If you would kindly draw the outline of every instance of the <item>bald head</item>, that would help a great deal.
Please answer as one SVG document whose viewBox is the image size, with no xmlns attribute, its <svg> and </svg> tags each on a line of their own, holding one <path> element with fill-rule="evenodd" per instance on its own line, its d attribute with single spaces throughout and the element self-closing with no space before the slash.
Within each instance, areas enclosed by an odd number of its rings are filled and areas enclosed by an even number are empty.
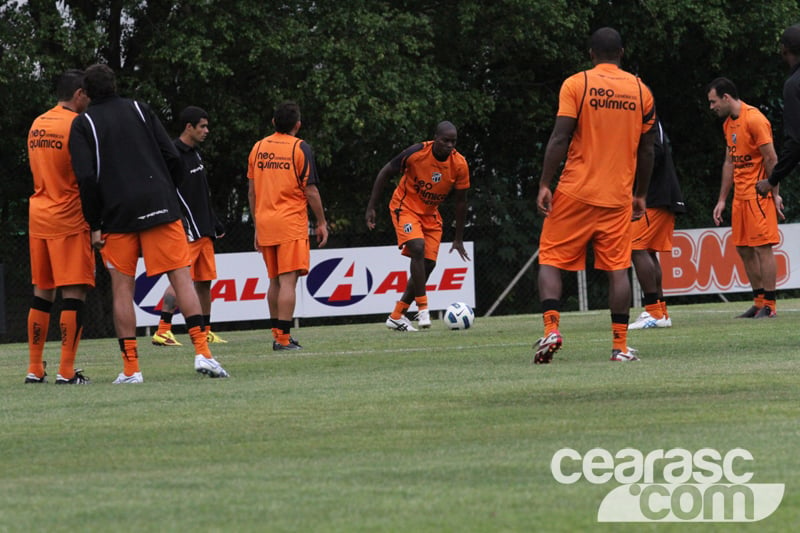
<svg viewBox="0 0 800 533">
<path fill-rule="evenodd" d="M 442 121 L 437 126 L 435 132 L 432 150 L 435 157 L 440 161 L 444 161 L 448 158 L 455 148 L 457 140 L 457 129 L 450 121 Z"/>
<path fill-rule="evenodd" d="M 450 131 L 457 132 L 455 125 L 448 121 L 441 121 L 437 126 L 435 132 L 435 136 L 439 136 L 445 133 Z"/>
<path fill-rule="evenodd" d="M 590 38 L 590 49 L 595 58 L 602 61 L 612 61 L 621 59 L 623 50 L 621 37 L 618 31 L 609 27 L 604 27 L 595 31 Z"/>
<path fill-rule="evenodd" d="M 780 39 L 780 44 L 784 46 L 787 52 L 800 57 L 800 24 L 795 24 L 795 25 L 788 27 L 783 33 Z"/>
</svg>

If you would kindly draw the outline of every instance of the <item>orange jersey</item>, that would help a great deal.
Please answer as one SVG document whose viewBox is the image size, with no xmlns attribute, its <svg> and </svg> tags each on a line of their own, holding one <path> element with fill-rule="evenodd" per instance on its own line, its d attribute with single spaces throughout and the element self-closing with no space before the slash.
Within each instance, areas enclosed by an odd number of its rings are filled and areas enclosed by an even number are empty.
<svg viewBox="0 0 800 533">
<path fill-rule="evenodd" d="M 88 225 L 83 216 L 78 185 L 72 166 L 69 148 L 69 134 L 72 123 L 77 113 L 60 106 L 56 106 L 35 119 L 30 129 L 28 137 L 28 156 L 34 184 L 34 192 L 29 201 L 29 231 L 31 236 L 39 238 L 52 238 L 65 236 L 88 230 Z"/>
<path fill-rule="evenodd" d="M 255 195 L 255 218 L 259 246 L 271 246 L 286 242 L 308 238 L 308 223 L 307 200 L 305 193 L 306 186 L 319 184 L 313 153 L 309 145 L 300 139 L 287 134 L 275 133 L 256 143 L 250 153 L 248 160 L 248 179 L 253 180 Z"/>
<path fill-rule="evenodd" d="M 769 120 L 756 108 L 742 102 L 740 113 L 736 119 L 730 116 L 722 123 L 727 147 L 727 152 L 730 157 L 733 168 L 734 197 L 741 200 L 754 199 L 758 196 L 754 186 L 759 180 L 768 178 L 765 172 L 764 160 L 759 147 L 773 142 L 772 130 Z"/>
<path fill-rule="evenodd" d="M 577 122 L 570 144 L 566 163 L 561 175 L 558 188 L 561 192 L 591 205 L 603 207 L 620 207 L 631 203 L 637 163 L 637 151 L 641 135 L 650 130 L 655 124 L 655 105 L 651 90 L 636 77 L 613 64 L 602 63 L 589 70 L 580 72 L 566 79 L 562 85 L 559 98 L 558 116 L 575 118 Z"/>
<path fill-rule="evenodd" d="M 390 202 L 390 210 L 407 209 L 420 215 L 429 215 L 438 213 L 438 207 L 453 189 L 468 189 L 470 185 L 469 169 L 466 159 L 454 149 L 445 161 L 439 161 L 432 152 L 433 141 L 427 141 L 408 148 L 392 160 L 391 164 L 403 173 Z"/>
</svg>

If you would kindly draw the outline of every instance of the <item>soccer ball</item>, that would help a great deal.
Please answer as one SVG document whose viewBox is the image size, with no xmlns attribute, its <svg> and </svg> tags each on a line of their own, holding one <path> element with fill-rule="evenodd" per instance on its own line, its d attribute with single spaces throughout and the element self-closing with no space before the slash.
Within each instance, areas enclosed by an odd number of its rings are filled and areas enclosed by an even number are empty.
<svg viewBox="0 0 800 533">
<path fill-rule="evenodd" d="M 473 309 L 465 303 L 461 302 L 456 302 L 448 306 L 443 315 L 443 320 L 447 327 L 452 330 L 461 330 L 470 328 L 473 324 L 475 320 L 475 315 Z"/>
</svg>

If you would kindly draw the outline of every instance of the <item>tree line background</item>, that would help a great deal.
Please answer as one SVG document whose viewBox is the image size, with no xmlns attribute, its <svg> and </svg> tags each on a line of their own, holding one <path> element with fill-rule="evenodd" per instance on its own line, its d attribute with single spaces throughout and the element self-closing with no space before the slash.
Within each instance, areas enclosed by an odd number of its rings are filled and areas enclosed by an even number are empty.
<svg viewBox="0 0 800 533">
<path fill-rule="evenodd" d="M 27 199 L 32 190 L 25 143 L 31 120 L 54 104 L 53 81 L 63 70 L 105 61 L 117 72 L 120 94 L 150 102 L 172 134 L 179 134 L 176 116 L 186 105 L 198 105 L 209 111 L 211 133 L 202 147 L 217 211 L 229 232 L 217 245 L 218 252 L 250 250 L 253 230 L 247 222 L 246 160 L 253 143 L 272 131 L 269 123 L 273 106 L 286 98 L 299 102 L 303 115 L 302 137 L 315 148 L 322 182 L 321 189 L 331 231 L 330 247 L 392 244 L 395 240 L 387 217 L 379 214 L 379 230 L 367 232 L 363 214 L 373 180 L 383 164 L 408 145 L 431 138 L 435 124 L 447 118 L 459 127 L 458 148 L 471 164 L 472 184 L 466 239 L 475 241 L 478 311 L 487 309 L 536 248 L 542 219 L 536 215 L 535 201 L 544 149 L 553 125 L 561 81 L 572 73 L 590 67 L 587 39 L 596 28 L 609 25 L 619 30 L 625 43 L 624 69 L 638 73 L 655 94 L 658 113 L 669 135 L 689 212 L 676 221 L 679 228 L 711 226 L 724 150 L 720 121 L 709 113 L 704 86 L 718 75 L 729 77 L 738 85 L 742 99 L 761 108 L 773 124 L 777 148 L 781 146 L 781 93 L 786 70 L 778 54 L 778 39 L 785 27 L 800 20 L 800 1 L 776 0 L 764 4 L 740 0 L 536 0 L 280 1 L 268 0 L 143 2 L 139 0 L 0 1 L 0 180 L 0 264 L 4 265 L 7 332 L 0 339 L 23 340 L 31 291 L 27 244 Z M 91 294 L 86 336 L 113 336 L 107 281 L 99 271 L 98 288 Z M 538 310 L 534 273 L 527 274 L 496 313 L 530 313 Z M 782 188 L 790 222 L 800 217 L 798 188 L 791 177 Z M 605 283 L 591 283 L 593 306 L 605 307 Z M 450 202 L 443 206 L 445 221 L 453 220 Z"/>
</svg>

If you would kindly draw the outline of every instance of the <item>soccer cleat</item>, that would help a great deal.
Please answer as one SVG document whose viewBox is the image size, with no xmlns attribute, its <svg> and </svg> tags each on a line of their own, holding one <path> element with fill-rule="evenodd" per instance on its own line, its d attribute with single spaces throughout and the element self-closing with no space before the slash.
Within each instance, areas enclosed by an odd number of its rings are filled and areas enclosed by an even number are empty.
<svg viewBox="0 0 800 533">
<path fill-rule="evenodd" d="M 760 309 L 754 317 L 754 318 L 758 319 L 763 318 L 775 318 L 777 314 L 775 310 L 768 305 L 766 305 Z"/>
<path fill-rule="evenodd" d="M 111 384 L 138 384 L 143 383 L 143 377 L 141 372 L 135 372 L 132 376 L 128 376 L 123 372 L 118 375 L 118 377 Z"/>
<path fill-rule="evenodd" d="M 761 308 L 757 307 L 753 305 L 740 315 L 739 315 L 735 318 L 754 318 Z"/>
<path fill-rule="evenodd" d="M 34 383 L 45 383 L 47 382 L 46 377 L 46 373 L 40 378 L 33 373 L 28 373 L 26 377 L 24 382 L 25 384 Z"/>
<path fill-rule="evenodd" d="M 283 345 L 276 341 L 273 341 L 273 351 L 289 351 L 302 350 L 302 347 L 298 343 L 290 341 L 287 345 Z"/>
<path fill-rule="evenodd" d="M 428 329 L 431 325 L 430 313 L 428 309 L 423 309 L 425 310 L 420 310 L 417 314 L 415 318 L 418 322 L 419 328 L 423 328 Z"/>
<path fill-rule="evenodd" d="M 82 369 L 75 369 L 73 378 L 67 379 L 58 374 L 55 383 L 57 385 L 87 384 L 91 383 L 90 382 L 89 378 L 82 374 Z"/>
<path fill-rule="evenodd" d="M 47 364 L 46 361 L 43 361 L 43 367 L 45 370 L 41 378 L 36 375 L 37 374 L 32 373 L 28 373 L 26 377 L 24 382 L 25 384 L 32 383 L 47 383 L 46 376 L 47 376 L 46 369 Z"/>
<path fill-rule="evenodd" d="M 152 344 L 158 346 L 182 346 L 182 344 L 176 339 L 171 331 L 167 331 L 163 333 L 156 332 L 152 338 Z"/>
<path fill-rule="evenodd" d="M 537 340 L 533 347 L 535 350 L 533 361 L 534 364 L 547 364 L 551 362 L 554 354 L 562 345 L 562 337 L 558 331 L 555 331 Z"/>
<path fill-rule="evenodd" d="M 200 354 L 196 354 L 194 363 L 195 369 L 198 373 L 207 375 L 212 378 L 226 378 L 229 376 L 227 372 L 214 358 L 208 358 Z"/>
<path fill-rule="evenodd" d="M 627 352 L 622 352 L 621 350 L 615 349 L 612 350 L 612 354 L 610 360 L 617 362 L 625 362 L 640 361 L 637 350 L 631 347 L 627 347 Z"/>
<path fill-rule="evenodd" d="M 640 314 L 636 321 L 628 325 L 628 330 L 671 327 L 672 324 L 670 318 L 664 317 L 657 319 L 651 315 L 646 310 Z"/>
<path fill-rule="evenodd" d="M 227 343 L 229 342 L 225 340 L 220 337 L 215 333 L 213 331 L 209 330 L 207 333 L 207 342 L 210 343 Z"/>
<path fill-rule="evenodd" d="M 399 319 L 393 319 L 390 315 L 387 319 L 385 323 L 388 328 L 399 331 L 409 331 L 413 332 L 418 330 L 413 327 L 410 320 L 403 314 Z"/>
</svg>

